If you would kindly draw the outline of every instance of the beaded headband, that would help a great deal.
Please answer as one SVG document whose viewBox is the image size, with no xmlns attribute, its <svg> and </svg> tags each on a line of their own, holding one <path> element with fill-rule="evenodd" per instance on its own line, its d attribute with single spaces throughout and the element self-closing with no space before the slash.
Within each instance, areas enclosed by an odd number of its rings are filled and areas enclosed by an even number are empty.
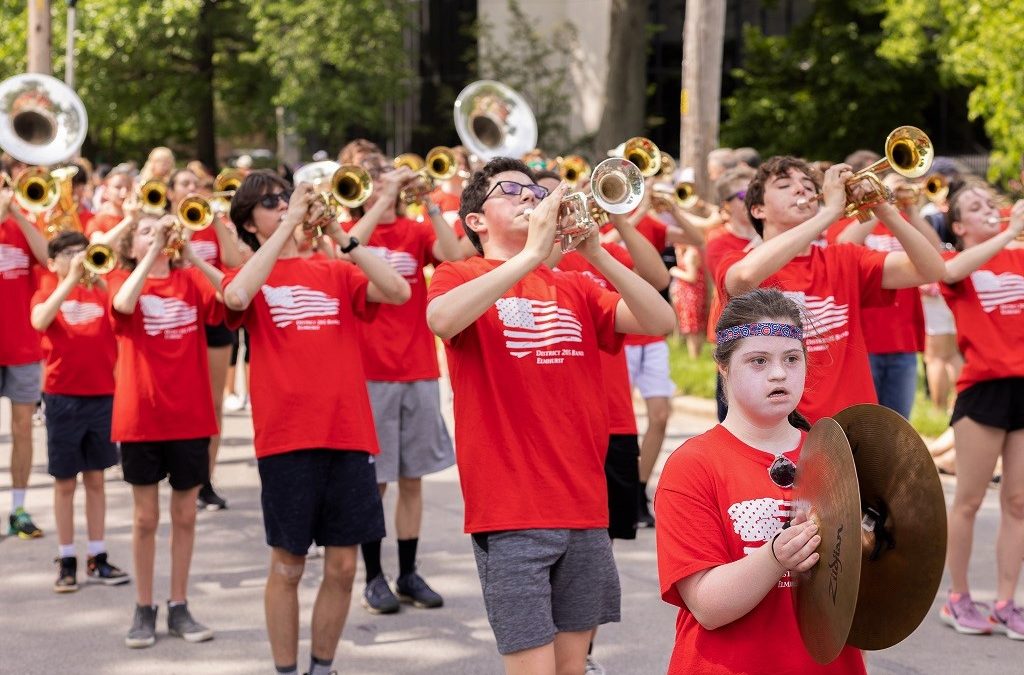
<svg viewBox="0 0 1024 675">
<path fill-rule="evenodd" d="M 769 322 L 754 323 L 739 325 L 716 331 L 718 345 L 735 340 L 753 336 L 771 336 L 791 338 L 803 341 L 803 330 L 799 327 L 789 324 Z"/>
</svg>

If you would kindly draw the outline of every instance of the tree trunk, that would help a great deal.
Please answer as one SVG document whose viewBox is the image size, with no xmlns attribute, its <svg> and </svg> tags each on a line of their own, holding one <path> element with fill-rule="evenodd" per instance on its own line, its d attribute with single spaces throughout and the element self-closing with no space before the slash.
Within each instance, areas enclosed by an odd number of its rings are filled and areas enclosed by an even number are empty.
<svg viewBox="0 0 1024 675">
<path fill-rule="evenodd" d="M 608 69 L 604 94 L 605 104 L 600 125 L 595 138 L 593 150 L 595 160 L 603 159 L 609 150 L 631 137 L 643 133 L 645 126 L 646 80 L 646 36 L 647 2 L 634 0 L 611 0 L 611 6 Z"/>
<path fill-rule="evenodd" d="M 28 0 L 28 7 L 27 72 L 44 74 L 48 75 L 52 74 L 52 62 L 51 58 L 52 46 L 51 8 L 49 0 Z"/>
<path fill-rule="evenodd" d="M 214 67 L 213 62 L 215 46 L 213 32 L 215 17 L 215 0 L 205 0 L 200 10 L 196 32 L 196 63 L 197 77 L 193 85 L 197 88 L 196 97 L 196 125 L 197 135 L 196 140 L 197 158 L 212 171 L 216 172 L 218 167 L 216 153 L 214 91 Z"/>
<path fill-rule="evenodd" d="M 693 167 L 697 193 L 707 198 L 711 187 L 707 178 L 706 159 L 708 153 L 718 145 L 721 73 L 725 20 L 725 3 L 718 0 L 687 0 L 683 40 L 682 88 L 680 112 L 681 118 L 680 167 Z"/>
</svg>

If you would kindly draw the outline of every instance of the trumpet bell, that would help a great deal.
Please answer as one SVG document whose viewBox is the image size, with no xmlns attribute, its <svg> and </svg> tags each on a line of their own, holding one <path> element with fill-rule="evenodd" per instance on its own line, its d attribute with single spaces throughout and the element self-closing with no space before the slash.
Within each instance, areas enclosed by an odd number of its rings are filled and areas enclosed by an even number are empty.
<svg viewBox="0 0 1024 675">
<path fill-rule="evenodd" d="M 885 147 L 886 159 L 890 168 L 906 178 L 917 178 L 927 173 L 934 158 L 933 147 L 928 136 L 921 129 L 911 126 L 901 126 L 890 133 L 886 140 Z"/>
<path fill-rule="evenodd" d="M 88 122 L 86 110 L 81 100 L 70 87 L 53 77 L 36 73 L 27 73 L 12 77 L 0 82 L 0 146 L 14 158 L 29 165 L 53 165 L 67 160 L 77 155 L 86 135 Z"/>
<path fill-rule="evenodd" d="M 242 171 L 228 168 L 221 171 L 215 179 L 213 188 L 215 192 L 233 192 L 237 190 L 243 182 L 245 177 Z"/>
<path fill-rule="evenodd" d="M 924 188 L 924 192 L 927 198 L 933 202 L 942 202 L 948 197 L 949 191 L 948 180 L 943 174 L 934 174 L 925 181 Z"/>
<path fill-rule="evenodd" d="M 393 166 L 396 170 L 405 166 L 415 173 L 419 173 L 424 169 L 425 165 L 424 159 L 416 153 L 405 153 L 400 155 L 393 160 Z"/>
<path fill-rule="evenodd" d="M 35 214 L 46 212 L 56 206 L 60 198 L 60 185 L 50 172 L 39 166 L 27 168 L 19 177 L 15 186 L 15 201 L 27 212 Z"/>
<path fill-rule="evenodd" d="M 369 173 L 360 166 L 354 164 L 340 165 L 331 178 L 331 192 L 335 200 L 346 208 L 356 208 L 361 206 L 369 199 L 373 192 L 373 182 Z"/>
<path fill-rule="evenodd" d="M 638 167 L 628 160 L 620 158 L 610 158 L 603 161 L 594 169 L 591 181 L 593 200 L 606 212 L 616 214 L 626 214 L 636 209 L 643 197 L 645 188 L 643 175 Z"/>
<path fill-rule="evenodd" d="M 117 263 L 117 255 L 111 247 L 104 244 L 95 243 L 88 246 L 85 252 L 84 268 L 90 273 L 97 276 L 106 274 L 114 269 Z"/>
<path fill-rule="evenodd" d="M 657 175 L 661 168 L 662 154 L 656 144 L 644 137 L 634 137 L 625 142 L 621 156 L 633 163 L 640 171 L 644 178 Z"/>
<path fill-rule="evenodd" d="M 167 196 L 167 186 L 163 181 L 153 179 L 148 181 L 141 186 L 140 191 L 140 197 L 142 204 L 142 211 L 151 215 L 163 215 L 167 210 L 168 199 Z"/>
<path fill-rule="evenodd" d="M 563 179 L 568 183 L 575 186 L 590 174 L 591 168 L 588 162 L 581 155 L 571 155 L 563 159 L 558 163 L 558 170 Z"/>
<path fill-rule="evenodd" d="M 681 208 L 688 209 L 696 205 L 699 200 L 694 183 L 686 181 L 679 181 L 675 186 L 674 192 L 677 203 Z"/>
<path fill-rule="evenodd" d="M 486 161 L 500 156 L 520 157 L 536 147 L 537 139 L 537 126 L 534 114 L 524 99 L 514 90 L 500 82 L 489 80 L 480 80 L 465 87 L 454 102 L 454 119 L 457 132 L 462 143 L 470 152 Z"/>
<path fill-rule="evenodd" d="M 214 215 L 213 209 L 207 200 L 197 194 L 192 194 L 185 197 L 178 206 L 177 213 L 178 220 L 184 227 L 193 231 L 199 231 L 207 228 L 212 223 Z"/>
<path fill-rule="evenodd" d="M 437 146 L 429 151 L 425 160 L 425 168 L 427 173 L 430 178 L 436 181 L 442 181 L 452 179 L 457 173 L 459 168 L 457 159 L 453 151 L 449 148 L 445 146 Z"/>
</svg>

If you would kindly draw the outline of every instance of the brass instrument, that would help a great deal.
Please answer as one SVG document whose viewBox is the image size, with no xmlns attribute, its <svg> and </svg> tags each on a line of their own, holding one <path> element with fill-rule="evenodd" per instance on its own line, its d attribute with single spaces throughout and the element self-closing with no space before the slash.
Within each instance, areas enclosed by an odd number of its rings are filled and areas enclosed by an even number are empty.
<svg viewBox="0 0 1024 675">
<path fill-rule="evenodd" d="M 920 185 L 909 183 L 902 183 L 892 190 L 895 200 L 895 204 L 902 210 L 913 207 L 919 203 L 923 190 Z"/>
<path fill-rule="evenodd" d="M 929 201 L 936 203 L 945 201 L 949 193 L 949 188 L 948 179 L 942 174 L 937 173 L 931 176 L 925 181 L 924 188 L 924 192 Z"/>
<path fill-rule="evenodd" d="M 661 167 L 656 175 L 661 178 L 671 181 L 674 177 L 677 168 L 677 164 L 673 157 L 667 153 L 661 152 Z"/>
<path fill-rule="evenodd" d="M 210 196 L 210 203 L 215 213 L 227 213 L 230 208 L 231 199 L 244 180 L 245 176 L 243 172 L 237 169 L 228 168 L 221 171 L 215 179 L 213 186 L 213 192 Z"/>
<path fill-rule="evenodd" d="M 436 181 L 442 181 L 451 179 L 458 173 L 458 162 L 454 153 L 449 147 L 443 146 L 438 146 L 431 149 L 428 153 L 425 160 L 425 170 L 430 177 Z"/>
<path fill-rule="evenodd" d="M 407 186 L 401 190 L 399 197 L 406 205 L 411 205 L 421 202 L 424 197 L 435 189 L 438 182 L 450 179 L 458 173 L 458 164 L 454 152 L 446 146 L 437 146 L 429 151 L 425 159 L 414 153 L 405 153 L 395 158 L 393 165 L 396 169 L 406 167 L 417 174 L 417 178 L 409 182 Z"/>
<path fill-rule="evenodd" d="M 653 186 L 654 199 L 666 203 L 673 203 L 680 208 L 685 209 L 693 208 L 699 201 L 699 197 L 696 192 L 696 187 L 694 183 L 687 181 L 679 181 L 673 186 L 669 184 L 662 183 L 658 183 Z"/>
<path fill-rule="evenodd" d="M 43 213 L 55 207 L 60 199 L 60 189 L 57 181 L 50 172 L 40 166 L 33 166 L 25 170 L 19 177 L 14 186 L 14 200 L 27 212 L 33 214 Z"/>
<path fill-rule="evenodd" d="M 82 101 L 69 86 L 53 77 L 36 73 L 26 73 L 0 81 L 0 146 L 18 161 L 34 166 L 49 166 L 68 161 L 78 154 L 88 129 L 88 117 Z"/>
<path fill-rule="evenodd" d="M 97 282 L 99 277 L 108 273 L 116 267 L 117 261 L 117 255 L 111 247 L 105 244 L 93 243 L 86 248 L 83 264 L 85 272 L 81 282 L 90 288 Z"/>
<path fill-rule="evenodd" d="M 306 164 L 296 171 L 293 177 L 295 185 L 304 182 L 313 184 L 325 208 L 325 214 L 315 222 L 305 224 L 304 229 L 316 237 L 322 236 L 324 227 L 329 221 L 339 219 L 338 205 L 350 209 L 362 206 L 373 193 L 373 182 L 368 172 L 360 166 L 352 164 L 344 165 L 328 160 Z"/>
<path fill-rule="evenodd" d="M 186 229 L 194 233 L 208 228 L 213 223 L 214 213 L 213 207 L 207 200 L 198 194 L 189 194 L 178 204 L 175 223 L 169 228 L 166 246 L 164 252 L 173 260 L 179 258 L 186 241 L 184 234 Z"/>
<path fill-rule="evenodd" d="M 72 178 L 80 172 L 78 167 L 74 165 L 55 169 L 49 173 L 56 183 L 58 192 L 58 201 L 54 210 L 50 215 L 45 230 L 45 236 L 49 240 L 66 231 L 82 232 L 83 228 L 78 215 L 78 204 L 74 201 Z"/>
<path fill-rule="evenodd" d="M 537 147 L 537 126 L 535 117 L 525 100 L 515 91 L 502 83 L 490 80 L 481 80 L 470 84 L 461 91 L 454 104 L 454 118 L 456 130 L 463 144 L 471 154 L 485 162 L 496 157 L 520 157 Z"/>
<path fill-rule="evenodd" d="M 579 155 L 571 155 L 567 157 L 557 159 L 557 170 L 564 180 L 574 187 L 590 176 L 591 168 L 586 159 Z"/>
<path fill-rule="evenodd" d="M 572 251 L 601 224 L 607 213 L 622 214 L 631 212 L 638 206 L 643 197 L 645 189 L 643 177 L 638 168 L 626 159 L 611 158 L 603 161 L 595 169 L 590 182 L 591 194 L 579 191 L 563 196 L 559 209 L 559 242 L 563 254 Z M 565 219 L 571 219 L 569 223 L 561 224 Z"/>
<path fill-rule="evenodd" d="M 155 179 L 151 179 L 143 184 L 139 190 L 139 196 L 141 203 L 141 210 L 145 213 L 151 215 L 162 215 L 166 213 L 168 204 L 168 199 L 167 194 L 168 188 L 167 184 L 162 181 Z"/>
<path fill-rule="evenodd" d="M 662 154 L 656 144 L 644 137 L 633 137 L 612 151 L 613 156 L 625 158 L 634 164 L 640 171 L 642 176 L 646 178 L 657 175 L 661 171 Z"/>
</svg>

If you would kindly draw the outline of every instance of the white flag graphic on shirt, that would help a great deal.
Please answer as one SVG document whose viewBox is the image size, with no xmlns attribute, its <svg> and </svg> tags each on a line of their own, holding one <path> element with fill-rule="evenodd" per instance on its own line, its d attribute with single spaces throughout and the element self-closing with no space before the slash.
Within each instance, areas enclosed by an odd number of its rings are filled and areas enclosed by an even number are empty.
<svg viewBox="0 0 1024 675">
<path fill-rule="evenodd" d="M 783 523 L 791 514 L 791 505 L 789 501 L 766 497 L 734 503 L 727 510 L 733 525 L 733 530 L 745 544 L 760 544 L 770 541 L 782 528 Z M 744 552 L 748 554 L 754 551 L 758 547 L 744 546 Z"/>
<path fill-rule="evenodd" d="M 868 234 L 865 240 L 864 246 L 869 249 L 877 251 L 888 252 L 901 252 L 905 250 L 902 245 L 896 237 L 890 234 Z"/>
<path fill-rule="evenodd" d="M 971 279 L 984 311 L 989 314 L 1000 305 L 1024 301 L 1024 276 L 1008 272 L 997 274 L 988 270 L 977 270 L 970 275 Z"/>
<path fill-rule="evenodd" d="M 149 335 L 155 335 L 163 331 L 195 324 L 197 320 L 197 308 L 178 298 L 168 298 L 152 295 L 142 295 L 139 302 L 143 315 L 145 332 Z"/>
<path fill-rule="evenodd" d="M 298 285 L 273 287 L 268 285 L 263 285 L 261 289 L 270 308 L 271 316 L 277 328 L 286 327 L 297 321 L 319 317 L 338 316 L 340 304 L 338 299 L 332 297 L 321 291 Z"/>
<path fill-rule="evenodd" d="M 82 302 L 75 300 L 61 302 L 60 311 L 66 323 L 72 326 L 85 324 L 103 316 L 104 314 L 103 308 L 98 304 L 89 302 Z"/>
<path fill-rule="evenodd" d="M 29 269 L 29 256 L 20 248 L 3 244 L 0 244 L 0 273 Z"/>
<path fill-rule="evenodd" d="M 384 260 L 399 274 L 404 277 L 411 277 L 415 276 L 419 268 L 418 260 L 408 252 L 397 250 L 392 250 L 385 247 L 381 247 L 369 246 L 368 250 Z"/>
<path fill-rule="evenodd" d="M 521 358 L 533 350 L 562 342 L 582 342 L 582 325 L 571 310 L 559 307 L 555 301 L 542 301 L 514 297 L 499 299 L 496 303 L 500 319 L 505 327 L 503 334 L 506 339 L 506 346 L 513 355 Z"/>
<path fill-rule="evenodd" d="M 215 242 L 205 240 L 197 241 L 192 240 L 189 244 L 197 257 L 210 264 L 216 264 L 218 256 L 218 248 Z"/>
<path fill-rule="evenodd" d="M 834 296 L 830 295 L 824 298 L 806 294 L 802 292 L 784 291 L 784 295 L 804 308 L 809 316 L 805 320 L 805 337 L 816 337 L 841 328 L 847 325 L 849 320 L 849 305 L 836 303 Z"/>
</svg>

